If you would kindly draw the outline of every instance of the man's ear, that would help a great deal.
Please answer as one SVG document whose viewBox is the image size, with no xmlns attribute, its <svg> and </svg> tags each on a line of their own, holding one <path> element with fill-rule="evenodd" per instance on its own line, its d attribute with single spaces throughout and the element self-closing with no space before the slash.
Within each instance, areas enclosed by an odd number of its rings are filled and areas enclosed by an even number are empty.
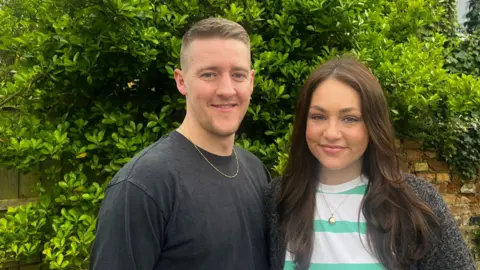
<svg viewBox="0 0 480 270">
<path fill-rule="evenodd" d="M 185 84 L 184 75 L 184 71 L 177 69 L 176 68 L 174 72 L 174 76 L 176 83 L 176 85 L 178 90 L 182 95 L 186 96 L 187 93 Z"/>
<path fill-rule="evenodd" d="M 251 77 L 250 81 L 251 80 L 250 82 L 252 90 L 253 93 L 254 84 L 255 72 L 256 71 L 252 69 L 250 72 L 251 72 Z"/>
</svg>

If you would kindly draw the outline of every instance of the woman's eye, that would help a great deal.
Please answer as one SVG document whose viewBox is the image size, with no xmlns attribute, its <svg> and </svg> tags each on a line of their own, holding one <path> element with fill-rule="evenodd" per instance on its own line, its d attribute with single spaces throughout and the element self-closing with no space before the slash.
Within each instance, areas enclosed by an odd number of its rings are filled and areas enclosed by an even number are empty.
<svg viewBox="0 0 480 270">
<path fill-rule="evenodd" d="M 322 115 L 311 115 L 310 118 L 314 120 L 323 120 L 326 118 Z"/>
<path fill-rule="evenodd" d="M 350 123 L 358 122 L 360 119 L 356 117 L 345 117 L 344 120 L 345 122 Z"/>
</svg>

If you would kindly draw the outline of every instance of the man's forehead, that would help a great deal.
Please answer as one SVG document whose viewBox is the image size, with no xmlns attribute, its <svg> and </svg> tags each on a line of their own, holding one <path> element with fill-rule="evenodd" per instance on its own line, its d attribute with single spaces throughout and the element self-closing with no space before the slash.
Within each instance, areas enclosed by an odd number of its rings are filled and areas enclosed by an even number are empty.
<svg viewBox="0 0 480 270">
<path fill-rule="evenodd" d="M 224 53 L 241 56 L 246 56 L 250 57 L 250 50 L 248 46 L 244 43 L 240 41 L 233 39 L 201 39 L 199 40 L 195 40 L 187 47 L 186 52 L 191 55 L 193 54 L 195 55 L 199 54 L 204 55 L 210 54 L 211 55 L 220 55 Z"/>
<path fill-rule="evenodd" d="M 212 69 L 233 69 L 241 70 L 239 69 L 249 70 L 251 57 L 250 56 L 250 51 L 247 45 L 240 41 L 233 39 L 203 39 L 195 40 L 191 43 L 189 45 L 184 52 L 185 60 L 185 64 L 189 66 L 194 66 L 196 70 L 209 68 Z"/>
<path fill-rule="evenodd" d="M 187 48 L 199 45 L 206 45 L 208 46 L 212 44 L 228 44 L 226 43 L 233 44 L 240 44 L 244 46 L 248 49 L 250 48 L 247 44 L 240 40 L 235 38 L 231 38 L 213 37 L 198 37 L 192 40 L 191 40 L 187 46 Z"/>
</svg>

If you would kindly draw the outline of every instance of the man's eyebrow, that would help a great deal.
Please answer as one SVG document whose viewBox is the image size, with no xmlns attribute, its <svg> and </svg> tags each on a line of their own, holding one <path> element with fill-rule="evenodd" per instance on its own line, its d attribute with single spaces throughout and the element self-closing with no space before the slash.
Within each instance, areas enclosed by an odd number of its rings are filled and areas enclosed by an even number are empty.
<svg viewBox="0 0 480 270">
<path fill-rule="evenodd" d="M 200 68 L 197 72 L 197 73 L 201 73 L 207 70 L 219 71 L 221 69 L 216 66 L 208 66 L 206 67 Z"/>
<path fill-rule="evenodd" d="M 246 68 L 237 66 L 232 69 L 235 71 L 240 71 L 246 72 L 250 71 Z"/>
<path fill-rule="evenodd" d="M 342 113 L 346 113 L 354 111 L 358 111 L 359 109 L 355 107 L 346 107 L 348 108 L 344 108 L 339 111 Z M 314 105 L 309 108 L 325 113 L 327 112 L 323 107 L 316 105 Z"/>
<path fill-rule="evenodd" d="M 221 70 L 220 69 L 218 66 L 205 66 L 207 67 L 200 68 L 197 72 L 197 73 L 201 73 L 208 70 L 215 71 L 217 72 Z M 233 67 L 233 71 L 238 71 L 246 72 L 250 71 L 246 68 L 238 66 L 234 66 L 236 67 Z"/>
</svg>

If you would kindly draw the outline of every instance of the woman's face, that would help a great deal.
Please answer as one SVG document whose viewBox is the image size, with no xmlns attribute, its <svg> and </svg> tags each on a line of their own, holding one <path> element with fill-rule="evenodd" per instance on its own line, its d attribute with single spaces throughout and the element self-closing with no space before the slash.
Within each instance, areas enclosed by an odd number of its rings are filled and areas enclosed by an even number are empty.
<svg viewBox="0 0 480 270">
<path fill-rule="evenodd" d="M 361 173 L 361 163 L 362 157 L 369 143 L 369 137 L 367 129 L 361 113 L 361 103 L 359 93 L 349 86 L 335 79 L 328 79 L 319 85 L 313 93 L 309 109 L 306 128 L 306 139 L 309 149 L 321 164 L 322 170 L 344 171 L 348 174 L 352 173 L 357 174 Z"/>
</svg>

